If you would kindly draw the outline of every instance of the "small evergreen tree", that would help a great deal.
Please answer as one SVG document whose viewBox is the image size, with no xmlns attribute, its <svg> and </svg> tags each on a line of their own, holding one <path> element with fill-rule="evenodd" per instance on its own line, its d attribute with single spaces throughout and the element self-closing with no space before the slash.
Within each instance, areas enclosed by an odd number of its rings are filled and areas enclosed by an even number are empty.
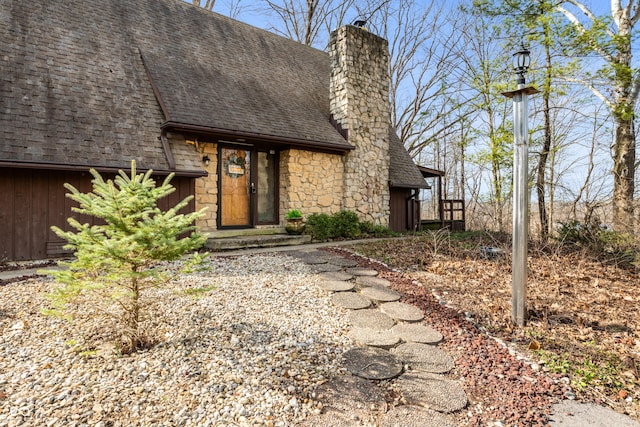
<svg viewBox="0 0 640 427">
<path fill-rule="evenodd" d="M 142 310 L 141 295 L 146 290 L 160 285 L 167 278 L 165 261 L 173 261 L 202 246 L 206 238 L 195 231 L 194 221 L 203 214 L 204 209 L 194 213 L 177 214 L 194 196 L 189 196 L 164 213 L 158 207 L 156 202 L 176 190 L 170 183 L 173 174 L 169 175 L 160 186 L 156 186 L 150 170 L 146 173 L 137 175 L 134 161 L 132 161 L 131 176 L 122 171 L 112 180 L 105 181 L 97 171 L 91 169 L 93 188 L 92 192 L 82 193 L 67 182 L 65 186 L 70 192 L 66 196 L 80 204 L 73 211 L 100 219 L 98 225 L 82 224 L 74 218 L 69 218 L 68 222 L 75 231 L 64 231 L 57 227 L 52 227 L 53 231 L 69 243 L 64 247 L 75 251 L 76 260 L 64 263 L 69 269 L 50 272 L 62 286 L 50 293 L 55 309 L 63 310 L 81 295 L 90 297 L 88 301 L 102 313 L 112 317 L 122 326 L 120 348 L 121 352 L 130 352 L 145 345 L 145 333 L 141 330 Z"/>
</svg>

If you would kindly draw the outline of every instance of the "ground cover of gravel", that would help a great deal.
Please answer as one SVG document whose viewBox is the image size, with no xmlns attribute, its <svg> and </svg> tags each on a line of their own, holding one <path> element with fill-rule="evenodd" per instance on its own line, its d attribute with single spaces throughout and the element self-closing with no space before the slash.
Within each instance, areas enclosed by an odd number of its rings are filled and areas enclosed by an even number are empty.
<svg viewBox="0 0 640 427">
<path fill-rule="evenodd" d="M 264 254 L 231 258 L 211 258 L 208 271 L 176 277 L 166 288 L 151 291 L 148 298 L 150 315 L 145 324 L 157 344 L 148 349 L 129 355 L 117 355 L 108 344 L 118 336 L 103 332 L 114 326 L 107 321 L 96 320 L 91 306 L 81 310 L 76 324 L 40 314 L 40 309 L 49 305 L 44 295 L 55 285 L 51 280 L 39 277 L 0 286 L 0 426 L 121 426 L 294 425 L 306 416 L 321 411 L 320 404 L 312 399 L 313 388 L 343 370 L 339 366 L 342 353 L 348 349 L 346 312 L 329 304 L 327 293 L 316 286 L 319 279 L 304 263 L 284 255 Z"/>
</svg>

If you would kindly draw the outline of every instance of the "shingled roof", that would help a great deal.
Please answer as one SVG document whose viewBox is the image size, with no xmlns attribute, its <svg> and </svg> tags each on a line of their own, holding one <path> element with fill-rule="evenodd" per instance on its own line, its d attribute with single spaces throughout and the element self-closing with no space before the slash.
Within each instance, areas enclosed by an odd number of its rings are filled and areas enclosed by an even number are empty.
<svg viewBox="0 0 640 427">
<path fill-rule="evenodd" d="M 336 151 L 345 151 L 353 148 L 331 123 L 329 109 L 329 59 L 326 53 L 178 0 L 104 0 L 95 5 L 81 0 L 0 0 L 0 129 L 0 165 L 67 168 L 128 168 L 131 159 L 136 159 L 139 169 L 170 170 L 196 175 L 203 173 L 200 157 L 192 147 L 177 140 L 163 147 L 159 130 L 195 130 L 222 135 L 240 135 L 251 138 Z M 392 131 L 391 168 L 392 185 L 422 187 L 413 176 L 415 165 Z M 169 159 L 171 154 L 176 162 L 173 168 Z"/>
<path fill-rule="evenodd" d="M 389 149 L 390 161 L 389 178 L 391 187 L 408 188 L 429 188 L 423 176 L 418 168 L 411 158 L 394 129 L 390 129 L 390 140 Z"/>
</svg>

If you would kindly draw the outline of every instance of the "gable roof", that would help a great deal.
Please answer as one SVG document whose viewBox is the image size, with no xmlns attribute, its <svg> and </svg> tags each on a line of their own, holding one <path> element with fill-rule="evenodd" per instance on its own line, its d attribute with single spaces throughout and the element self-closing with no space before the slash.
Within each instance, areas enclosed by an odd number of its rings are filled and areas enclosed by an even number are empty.
<svg viewBox="0 0 640 427">
<path fill-rule="evenodd" d="M 294 142 L 328 148 L 334 148 L 344 151 L 352 148 L 331 123 L 329 107 L 329 61 L 327 53 L 226 17 L 179 2 L 171 13 L 171 19 L 163 23 L 165 33 L 161 34 L 153 45 L 148 43 L 141 49 L 145 64 L 163 107 L 169 126 L 184 128 L 194 126 L 219 133 L 242 132 L 243 136 Z M 188 29 L 196 30 L 189 34 Z"/>
<path fill-rule="evenodd" d="M 168 171 L 171 167 L 161 141 L 159 129 L 163 119 L 147 78 L 128 23 L 130 13 L 125 2 L 106 1 L 97 6 L 79 0 L 59 1 L 38 0 L 27 2 L 0 0 L 0 126 L 1 130 L 0 160 L 3 164 L 24 167 L 46 167 L 68 169 L 94 167 L 101 169 L 129 168 L 131 158 L 137 161 L 138 168 Z M 202 167 L 197 155 L 183 144 L 169 143 L 178 170 L 185 174 L 203 175 Z"/>
<path fill-rule="evenodd" d="M 327 53 L 178 0 L 102 0 L 98 6 L 82 0 L 0 0 L 0 128 L 0 164 L 27 167 L 126 169 L 135 158 L 138 168 L 197 175 L 204 174 L 199 154 L 191 146 L 171 139 L 163 145 L 159 130 L 192 130 L 278 142 L 324 150 L 345 151 L 353 148 L 331 123 L 329 107 L 329 58 Z M 390 179 L 392 186 L 423 188 L 424 181 L 415 179 L 416 166 L 392 130 Z"/>
<path fill-rule="evenodd" d="M 247 135 L 344 151 L 352 148 L 330 123 L 328 86 L 329 62 L 325 53 L 177 0 L 103 0 L 97 5 L 81 0 L 49 1 L 0 0 L 0 127 L 3 131 L 0 147 L 0 162 L 5 165 L 74 168 L 90 166 L 100 168 L 128 168 L 131 159 L 135 159 L 139 169 L 171 170 L 170 157 L 174 157 L 177 171 L 203 175 L 200 157 L 192 147 L 178 141 L 169 142 L 169 154 L 159 139 L 161 126 L 171 131 L 170 124 L 231 133 L 243 130 Z"/>
<path fill-rule="evenodd" d="M 410 156 L 394 129 L 390 129 L 389 153 L 390 157 L 389 179 L 391 187 L 406 188 L 430 188 L 420 171 Z"/>
</svg>

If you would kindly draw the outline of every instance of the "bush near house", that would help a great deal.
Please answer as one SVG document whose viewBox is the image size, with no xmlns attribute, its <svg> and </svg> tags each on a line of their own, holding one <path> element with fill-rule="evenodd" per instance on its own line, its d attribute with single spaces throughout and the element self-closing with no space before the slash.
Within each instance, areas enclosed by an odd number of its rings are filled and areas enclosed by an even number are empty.
<svg viewBox="0 0 640 427">
<path fill-rule="evenodd" d="M 385 237 L 394 235 L 396 234 L 387 227 L 376 225 L 370 222 L 360 222 L 355 212 L 344 210 L 331 215 L 325 214 L 313 214 L 308 217 L 306 223 L 306 233 L 311 235 L 313 240 L 320 241 L 324 241 L 332 239 L 352 239 L 360 237 Z"/>
<path fill-rule="evenodd" d="M 170 183 L 173 175 L 169 175 L 159 187 L 151 176 L 152 171 L 137 175 L 133 161 L 130 177 L 121 170 L 115 179 L 105 181 L 96 170 L 91 170 L 93 187 L 92 192 L 82 193 L 68 183 L 64 185 L 70 192 L 66 196 L 80 204 L 73 211 L 101 219 L 100 225 L 82 224 L 73 218 L 69 218 L 68 222 L 75 231 L 64 231 L 57 227 L 52 227 L 53 231 L 68 242 L 66 248 L 74 250 L 77 259 L 63 263 L 68 269 L 49 272 L 62 286 L 52 291 L 49 295 L 55 309 L 47 311 L 53 314 L 69 313 L 68 304 L 74 302 L 86 303 L 103 315 L 114 318 L 121 329 L 118 333 L 121 337 L 116 347 L 123 353 L 131 352 L 148 344 L 147 333 L 142 327 L 144 305 L 140 299 L 145 290 L 158 286 L 167 279 L 167 265 L 161 262 L 179 260 L 185 253 L 201 248 L 206 238 L 195 232 L 194 220 L 203 214 L 204 209 L 190 214 L 177 214 L 189 203 L 191 195 L 163 213 L 157 206 L 157 201 L 176 190 Z"/>
</svg>

